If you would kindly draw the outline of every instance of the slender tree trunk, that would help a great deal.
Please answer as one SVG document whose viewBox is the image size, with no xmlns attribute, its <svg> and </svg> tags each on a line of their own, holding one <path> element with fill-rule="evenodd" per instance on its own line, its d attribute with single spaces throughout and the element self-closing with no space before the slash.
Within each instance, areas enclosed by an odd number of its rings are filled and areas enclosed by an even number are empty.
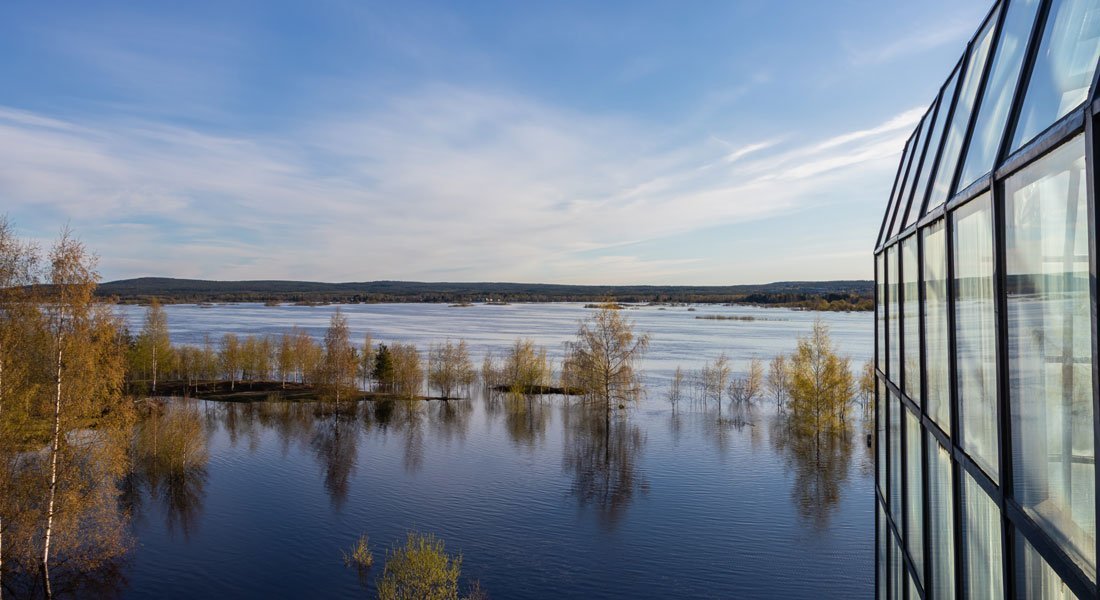
<svg viewBox="0 0 1100 600">
<path fill-rule="evenodd" d="M 157 374 L 157 347 L 155 341 L 153 345 L 152 360 L 152 391 L 154 395 L 156 394 Z"/>
<path fill-rule="evenodd" d="M 52 591 L 49 573 L 49 562 L 57 484 L 57 467 L 61 433 L 60 426 L 62 379 L 62 336 L 59 331 L 57 339 L 56 374 L 55 381 L 56 389 L 54 423 L 54 433 L 51 454 L 51 469 L 47 510 L 47 517 L 41 568 L 46 597 L 52 599 Z"/>
</svg>

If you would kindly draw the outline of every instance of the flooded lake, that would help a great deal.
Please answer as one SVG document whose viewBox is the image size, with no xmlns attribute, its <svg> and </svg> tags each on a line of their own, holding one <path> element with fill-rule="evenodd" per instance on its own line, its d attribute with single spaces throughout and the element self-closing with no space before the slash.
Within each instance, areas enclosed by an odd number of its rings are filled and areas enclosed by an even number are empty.
<svg viewBox="0 0 1100 600">
<path fill-rule="evenodd" d="M 360 403 L 357 414 L 338 417 L 313 404 L 267 403 L 241 404 L 172 400 L 166 418 L 178 413 L 200 422 L 205 456 L 185 477 L 166 482 L 145 482 L 131 491 L 135 547 L 123 570 L 122 596 L 136 598 L 248 597 L 361 597 L 372 594 L 386 548 L 412 530 L 435 533 L 463 557 L 463 580 L 478 580 L 491 598 L 868 598 L 873 590 L 873 457 L 863 438 L 870 428 L 858 407 L 852 410 L 852 437 L 815 447 L 789 432 L 770 401 L 762 401 L 741 424 L 718 420 L 714 406 L 691 401 L 689 391 L 674 411 L 666 390 L 674 369 L 696 370 L 725 351 L 737 374 L 751 360 L 791 352 L 818 316 L 829 324 L 834 341 L 856 369 L 872 357 L 872 313 L 819 313 L 747 307 L 673 306 L 632 308 L 625 313 L 653 339 L 642 366 L 648 394 L 605 428 L 571 400 L 557 396 L 523 399 L 477 394 L 469 401 Z M 356 343 L 369 331 L 375 342 L 413 342 L 423 351 L 433 341 L 466 339 L 476 364 L 487 350 L 499 355 L 518 337 L 532 338 L 558 360 L 589 309 L 573 304 L 450 307 L 443 304 L 342 305 Z M 296 325 L 321 338 L 335 307 L 272 307 L 246 305 L 166 306 L 173 343 L 200 343 L 205 335 L 281 333 Z M 368 532 L 377 559 L 366 579 L 344 566 L 340 553 Z M 134 332 L 140 328 L 143 308 L 119 307 Z M 756 320 L 709 320 L 708 315 L 752 317 Z"/>
</svg>

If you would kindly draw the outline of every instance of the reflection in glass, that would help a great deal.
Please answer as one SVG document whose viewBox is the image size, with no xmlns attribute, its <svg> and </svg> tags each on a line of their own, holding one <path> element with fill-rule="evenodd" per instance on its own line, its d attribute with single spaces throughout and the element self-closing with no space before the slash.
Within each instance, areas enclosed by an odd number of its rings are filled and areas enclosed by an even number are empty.
<svg viewBox="0 0 1100 600">
<path fill-rule="evenodd" d="M 900 433 L 901 427 L 901 413 L 902 407 L 899 399 L 891 394 L 889 398 L 889 486 L 889 492 L 890 510 L 894 520 L 898 524 L 902 523 L 901 506 L 901 437 Z"/>
<path fill-rule="evenodd" d="M 923 518 L 922 502 L 923 492 L 921 437 L 921 427 L 918 419 L 910 410 L 903 410 L 905 417 L 906 440 L 906 544 L 918 573 L 923 573 L 923 536 L 922 532 Z"/>
<path fill-rule="evenodd" d="M 923 202 L 928 195 L 933 180 L 932 175 L 936 172 L 940 149 L 945 128 L 957 87 L 959 69 L 955 68 L 940 95 L 939 106 L 931 136 L 926 152 L 924 165 L 919 176 L 915 192 L 915 205 L 919 201 Z M 937 202 L 928 199 L 929 210 L 943 202 L 942 198 Z M 922 216 L 918 214 L 915 218 Z"/>
<path fill-rule="evenodd" d="M 899 233 L 915 221 L 915 216 L 920 212 L 919 201 L 913 197 L 912 192 L 921 170 L 925 168 L 924 155 L 927 140 L 931 129 L 933 110 L 930 108 L 919 125 L 917 141 L 911 162 L 909 172 L 900 202 L 901 206 L 898 219 L 902 222 L 898 227 Z"/>
<path fill-rule="evenodd" d="M 1022 599 L 1031 600 L 1074 600 L 1078 598 L 1064 583 L 1061 579 L 1027 540 L 1023 535 L 1016 533 L 1016 568 L 1017 596 Z"/>
<path fill-rule="evenodd" d="M 901 551 L 896 537 L 890 535 L 890 541 L 891 592 L 890 597 L 894 599 L 901 599 L 907 580 L 907 574 L 904 566 L 904 562 L 901 558 Z"/>
<path fill-rule="evenodd" d="M 887 420 L 886 409 L 887 395 L 886 388 L 881 379 L 876 377 L 877 393 L 876 397 L 877 427 L 877 436 L 876 447 L 879 491 L 886 499 L 886 463 L 886 432 Z"/>
<path fill-rule="evenodd" d="M 876 545 L 877 559 L 877 576 L 878 580 L 877 591 L 877 597 L 881 600 L 886 600 L 887 582 L 887 559 L 886 552 L 888 535 L 887 530 L 886 517 L 881 503 L 876 502 L 878 522 L 878 536 Z"/>
<path fill-rule="evenodd" d="M 974 106 L 981 77 L 992 40 L 996 15 L 993 15 L 978 35 L 966 68 L 951 124 L 947 131 L 939 165 L 929 202 L 930 208 L 943 203 L 953 192 L 951 185 L 959 160 L 959 155 Z"/>
<path fill-rule="evenodd" d="M 916 235 L 906 238 L 901 245 L 902 271 L 903 284 L 902 295 L 903 302 L 902 313 L 902 321 L 904 348 L 903 366 L 904 370 L 904 390 L 909 397 L 919 402 L 920 394 L 920 338 L 918 278 L 918 239 Z"/>
<path fill-rule="evenodd" d="M 969 474 L 964 473 L 963 504 L 963 524 L 962 528 L 967 578 L 965 582 L 967 597 L 975 600 L 986 599 L 992 600 L 1003 598 L 1002 555 L 1000 512 L 997 505 L 974 480 Z"/>
<path fill-rule="evenodd" d="M 1039 0 L 1015 0 L 1009 4 L 1002 27 L 991 69 L 983 94 L 960 177 L 959 189 L 963 189 L 983 175 L 989 172 L 994 164 L 1023 63 L 1024 55 L 1034 23 Z"/>
<path fill-rule="evenodd" d="M 898 259 L 897 244 L 887 249 L 888 288 L 887 293 L 888 303 L 888 326 L 889 368 L 887 374 L 890 380 L 896 384 L 900 384 L 900 373 L 899 298 Z"/>
<path fill-rule="evenodd" d="M 955 226 L 955 311 L 956 351 L 961 437 L 963 447 L 995 482 L 998 478 L 998 454 L 999 450 L 995 344 L 996 334 L 993 294 L 993 236 L 990 196 L 987 192 L 954 212 Z"/>
<path fill-rule="evenodd" d="M 1095 490 L 1089 259 L 1084 138 L 1079 136 L 1009 178 L 1005 183 L 1006 216 L 1009 372 L 1013 462 L 1016 496 L 1021 505 L 1090 575 L 1095 573 Z"/>
<path fill-rule="evenodd" d="M 931 583 L 927 586 L 935 598 L 953 598 L 955 594 L 954 559 L 954 545 L 952 465 L 949 452 L 938 443 L 934 442 L 929 438 L 928 450 L 929 520 L 931 575 Z"/>
<path fill-rule="evenodd" d="M 911 167 L 916 146 L 919 132 L 914 132 L 907 143 L 901 164 L 902 168 L 897 184 L 896 196 L 891 209 L 893 213 L 890 217 L 887 239 L 894 237 L 900 231 L 905 214 L 908 197 L 904 192 L 908 187 L 912 174 Z"/>
<path fill-rule="evenodd" d="M 967 598 L 997 600 L 1004 598 L 1001 558 L 1001 513 L 997 505 L 969 474 L 964 471 L 963 498 L 963 557 L 966 562 L 966 582 Z"/>
<path fill-rule="evenodd" d="M 1050 7 L 1042 39 L 1027 88 L 1012 146 L 1013 150 L 1018 149 L 1086 99 L 1100 51 L 1100 4 L 1093 0 L 1054 0 Z"/>
<path fill-rule="evenodd" d="M 887 368 L 886 361 L 886 315 L 885 311 L 886 305 L 886 284 L 885 261 L 886 253 L 880 253 L 876 258 L 877 267 L 876 272 L 876 308 L 877 362 L 878 368 L 885 372 Z"/>
<path fill-rule="evenodd" d="M 924 407 L 927 414 L 946 432 L 950 434 L 949 375 L 948 371 L 949 353 L 949 328 L 948 315 L 946 235 L 944 221 L 940 220 L 924 229 L 924 256 L 923 271 L 925 334 L 925 374 Z"/>
</svg>

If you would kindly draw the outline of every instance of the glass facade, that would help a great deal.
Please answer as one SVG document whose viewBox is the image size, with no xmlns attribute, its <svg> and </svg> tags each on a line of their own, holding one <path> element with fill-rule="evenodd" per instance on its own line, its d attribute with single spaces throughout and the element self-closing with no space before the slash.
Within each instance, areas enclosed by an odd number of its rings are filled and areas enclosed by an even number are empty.
<svg viewBox="0 0 1100 600">
<path fill-rule="evenodd" d="M 1094 86 L 1100 54 L 1100 0 L 1002 0 L 994 4 L 903 149 L 875 250 L 876 294 L 876 576 L 879 598 L 1100 598 L 1097 582 L 1097 485 L 1096 437 L 1100 427 L 1097 366 L 1096 152 L 1100 145 L 1100 99 Z"/>
</svg>

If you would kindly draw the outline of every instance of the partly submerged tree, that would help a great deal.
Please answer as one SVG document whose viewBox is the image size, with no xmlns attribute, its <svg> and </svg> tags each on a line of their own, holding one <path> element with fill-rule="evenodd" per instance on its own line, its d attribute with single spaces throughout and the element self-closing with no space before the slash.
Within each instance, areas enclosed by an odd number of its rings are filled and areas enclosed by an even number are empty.
<svg viewBox="0 0 1100 600">
<path fill-rule="evenodd" d="M 320 381 L 322 389 L 326 394 L 334 397 L 338 408 L 342 397 L 346 396 L 355 390 L 355 384 L 358 362 L 357 352 L 351 342 L 347 320 L 338 307 L 330 319 L 330 324 L 324 339 L 324 357 Z"/>
<path fill-rule="evenodd" d="M 461 554 L 453 557 L 447 554 L 444 541 L 432 535 L 409 532 L 404 546 L 394 547 L 388 551 L 383 572 L 377 583 L 377 587 L 380 600 L 458 600 L 462 558 Z"/>
<path fill-rule="evenodd" d="M 394 343 L 389 347 L 389 352 L 392 369 L 392 393 L 405 398 L 411 399 L 419 396 L 423 388 L 424 372 L 418 350 L 413 344 Z"/>
<path fill-rule="evenodd" d="M 551 369 L 545 348 L 537 347 L 532 339 L 517 339 L 510 348 L 504 359 L 504 363 L 499 377 L 513 394 L 523 394 L 540 387 L 545 386 L 550 382 Z"/>
<path fill-rule="evenodd" d="M 468 347 L 465 341 L 459 341 L 457 344 L 448 339 L 444 344 L 432 344 L 429 349 L 428 357 L 428 378 L 429 386 L 437 390 L 443 398 L 452 398 L 460 389 L 464 389 L 468 392 L 476 378 L 476 372 L 469 355 Z"/>
<path fill-rule="evenodd" d="M 612 407 L 638 398 L 643 391 L 636 365 L 649 347 L 649 335 L 635 333 L 633 322 L 624 317 L 621 311 L 605 304 L 587 319 L 581 322 L 574 341 L 567 343 L 567 356 L 563 370 L 563 380 L 568 386 L 580 388 L 587 398 L 604 406 L 606 418 L 610 419 Z"/>
<path fill-rule="evenodd" d="M 376 352 L 374 362 L 372 369 L 372 377 L 379 389 L 384 392 L 389 393 L 394 393 L 394 367 L 392 354 L 389 348 L 386 344 L 380 343 Z"/>
<path fill-rule="evenodd" d="M 733 378 L 729 384 L 728 391 L 731 401 L 740 406 L 751 405 L 762 392 L 764 385 L 764 367 L 762 361 L 757 358 L 751 358 L 748 371 L 743 375 Z"/>
<path fill-rule="evenodd" d="M 769 364 L 766 382 L 766 386 L 773 396 L 776 403 L 777 408 L 781 408 L 783 403 L 787 396 L 790 388 L 790 370 L 788 365 L 787 356 L 783 354 L 779 354 L 773 358 Z"/>
<path fill-rule="evenodd" d="M 839 355 L 833 344 L 828 326 L 818 318 L 808 336 L 800 338 L 796 350 L 790 358 L 789 414 L 793 425 L 798 429 L 812 434 L 815 439 L 815 447 L 820 447 L 821 436 L 847 433 L 849 408 L 854 390 L 849 358 Z"/>
<path fill-rule="evenodd" d="M 134 357 L 131 368 L 141 374 L 143 378 L 151 382 L 151 392 L 155 395 L 158 378 L 158 374 L 171 368 L 174 352 L 170 342 L 167 317 L 163 308 L 157 299 L 153 298 L 147 309 L 142 329 L 137 338 L 134 348 Z"/>
</svg>

